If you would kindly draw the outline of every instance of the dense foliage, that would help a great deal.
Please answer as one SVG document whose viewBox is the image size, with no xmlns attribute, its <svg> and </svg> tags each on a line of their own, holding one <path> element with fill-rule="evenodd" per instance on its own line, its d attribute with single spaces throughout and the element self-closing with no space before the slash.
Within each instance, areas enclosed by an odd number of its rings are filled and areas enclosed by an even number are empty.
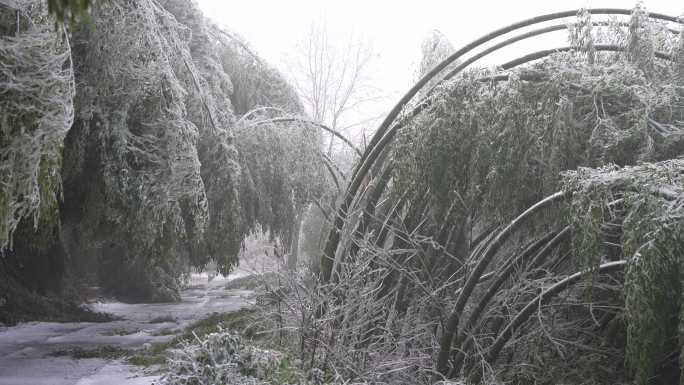
<svg viewBox="0 0 684 385">
<path fill-rule="evenodd" d="M 192 266 L 204 267 L 211 260 L 222 273 L 228 273 L 237 264 L 241 241 L 259 222 L 276 236 L 291 238 L 293 220 L 317 194 L 316 183 L 306 182 L 321 180 L 322 163 L 310 161 L 320 141 L 320 132 L 302 123 L 240 129 L 239 139 L 234 136 L 240 116 L 258 107 L 278 107 L 295 116 L 303 112 L 295 93 L 275 70 L 252 53 L 241 39 L 206 20 L 195 4 L 177 0 L 111 1 L 93 3 L 86 21 L 56 27 L 41 1 L 28 2 L 19 12 L 23 24 L 14 28 L 16 17 L 3 18 L 2 53 L 3 114 L 1 139 L 0 246 L 8 257 L 7 266 L 59 267 L 51 279 L 60 280 L 66 275 L 104 286 L 108 291 L 126 299 L 178 300 L 179 279 Z M 23 281 L 42 284 L 44 271 L 24 271 L 20 268 L 6 268 Z M 51 13 L 68 12 L 67 8 L 54 8 L 51 1 Z M 256 183 L 259 194 L 244 187 Z M 273 140 L 263 142 L 264 134 Z"/>
<path fill-rule="evenodd" d="M 70 17 L 73 21 L 77 17 L 82 15 L 87 12 L 92 2 L 91 0 L 48 0 L 48 10 L 50 14 L 55 16 L 57 20 L 63 21 L 66 17 Z"/>
<path fill-rule="evenodd" d="M 397 132 L 369 166 L 358 193 L 350 197 L 342 232 L 330 257 L 329 281 L 307 271 L 290 270 L 262 297 L 267 334 L 297 360 L 297 373 L 317 373 L 299 382 L 433 383 L 445 379 L 498 383 L 674 383 L 682 381 L 684 254 L 684 41 L 682 25 L 654 22 L 640 4 L 628 20 L 593 23 L 590 14 L 582 11 L 568 30 L 571 48 L 505 71 L 473 69 L 447 80 L 452 64 L 426 84 L 392 127 Z M 300 101 L 279 73 L 256 56 L 239 37 L 206 21 L 195 5 L 181 0 L 111 0 L 94 4 L 87 23 L 56 27 L 43 2 L 32 1 L 16 11 L 20 18 L 0 16 L 0 76 L 2 117 L 0 124 L 0 307 L 14 309 L 19 301 L 41 304 L 33 295 L 64 292 L 63 277 L 100 284 L 119 297 L 165 301 L 177 299 L 182 276 L 190 266 L 213 266 L 226 274 L 237 264 L 241 241 L 252 232 L 265 230 L 287 250 L 296 251 L 304 217 L 307 229 L 328 227 L 332 218 L 322 201 L 336 202 L 328 175 L 343 176 L 321 151 L 321 128 L 305 122 Z M 246 349 L 235 334 L 218 332 L 176 350 L 162 381 L 171 384 L 266 379 L 282 365 L 273 353 Z M 437 32 L 424 43 L 420 73 L 425 73 L 453 50 Z M 88 1 L 64 1 L 49 9 L 63 19 L 71 6 L 88 7 Z M 308 232 L 307 247 L 314 254 L 321 246 Z"/>
<path fill-rule="evenodd" d="M 54 32 L 47 19 L 38 17 L 30 21 L 30 26 L 26 32 L 15 36 L 4 36 L 0 48 L 0 79 L 3 95 L 0 104 L 2 115 L 0 122 L 0 176 L 2 180 L 0 187 L 0 249 L 10 245 L 13 234 L 22 218 L 36 226 L 41 214 L 44 219 L 54 222 L 56 218 L 55 211 L 61 188 L 59 174 L 62 161 L 62 142 L 74 119 L 72 100 L 75 90 L 71 51 L 62 31 Z M 24 10 L 27 14 L 41 11 L 28 5 Z"/>
<path fill-rule="evenodd" d="M 286 124 L 278 123 L 258 124 L 268 121 L 268 114 L 256 113 L 238 124 L 236 135 L 240 150 L 240 161 L 243 166 L 240 190 L 243 213 L 243 234 L 254 231 L 257 224 L 273 238 L 278 237 L 284 245 L 289 246 L 295 237 L 299 236 L 297 226 L 309 204 L 323 194 L 327 177 L 320 151 L 322 144 L 322 136 L 318 129 L 305 123 Z"/>
<path fill-rule="evenodd" d="M 639 4 L 627 22 L 616 20 L 593 24 L 590 15 L 582 11 L 568 29 L 572 48 L 505 71 L 473 69 L 440 83 L 432 92 L 430 81 L 389 130 L 398 129 L 396 136 L 369 167 L 371 182 L 354 196 L 336 250 L 323 258 L 332 258 L 330 279 L 304 291 L 305 282 L 292 288 L 309 294 L 292 296 L 290 326 L 308 347 L 306 361 L 355 381 L 399 383 L 431 383 L 444 378 L 493 383 L 676 383 L 680 379 L 681 315 L 681 167 L 684 134 L 683 47 L 681 25 L 654 22 Z M 315 316 L 302 309 L 317 309 Z"/>
<path fill-rule="evenodd" d="M 172 356 L 168 361 L 169 370 L 160 380 L 160 385 L 227 384 L 225 385 L 262 384 L 267 379 L 273 376 L 280 366 L 282 358 L 279 353 L 248 346 L 244 346 L 239 335 L 229 331 L 220 330 L 209 334 L 200 340 L 189 342 L 183 341 L 180 347 L 174 350 Z"/>
<path fill-rule="evenodd" d="M 630 262 L 625 279 L 625 301 L 627 325 L 627 363 L 634 371 L 638 383 L 647 383 L 649 378 L 660 371 L 668 356 L 680 350 L 684 320 L 681 315 L 682 309 L 682 265 L 684 249 L 682 203 L 683 196 L 682 163 L 680 159 L 623 168 L 608 166 L 597 169 L 581 169 L 567 175 L 568 188 L 576 192 L 570 211 L 579 233 L 574 246 L 587 256 L 594 256 L 593 264 L 612 257 L 627 258 Z M 604 240 L 619 228 L 621 245 L 609 244 Z"/>
</svg>

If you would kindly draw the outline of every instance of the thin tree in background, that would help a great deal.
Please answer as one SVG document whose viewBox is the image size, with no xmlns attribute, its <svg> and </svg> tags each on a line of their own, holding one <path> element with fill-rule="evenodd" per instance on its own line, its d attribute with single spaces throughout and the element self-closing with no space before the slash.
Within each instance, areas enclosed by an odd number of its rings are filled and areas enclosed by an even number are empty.
<svg viewBox="0 0 684 385">
<path fill-rule="evenodd" d="M 339 35 L 332 32 L 324 19 L 312 21 L 308 29 L 294 49 L 293 54 L 286 57 L 286 70 L 307 112 L 312 120 L 348 137 L 358 137 L 360 132 L 363 138 L 366 127 L 372 127 L 379 115 L 376 103 L 382 99 L 378 90 L 372 87 L 371 70 L 375 53 L 370 42 L 362 36 L 350 32 Z M 331 135 L 321 151 L 330 159 L 340 165 L 339 169 L 345 172 L 351 169 L 356 154 L 335 150 L 335 136 Z M 331 186 L 328 196 L 329 202 L 318 206 L 323 210 L 325 205 L 334 208 L 337 197 L 337 190 Z M 297 258 L 299 237 L 295 236 L 291 248 L 290 267 Z M 319 231 L 327 233 L 327 226 L 323 226 Z M 299 222 L 297 231 L 303 226 Z"/>
<path fill-rule="evenodd" d="M 325 21 L 312 21 L 306 35 L 297 46 L 294 55 L 288 58 L 287 64 L 293 84 L 312 119 L 342 133 L 361 125 L 369 124 L 374 118 L 363 118 L 359 111 L 364 105 L 379 100 L 377 93 L 370 84 L 370 67 L 374 54 L 371 44 L 361 36 L 350 33 L 343 38 L 337 38 L 332 35 Z M 331 135 L 326 150 L 328 156 L 332 155 L 335 137 Z"/>
</svg>

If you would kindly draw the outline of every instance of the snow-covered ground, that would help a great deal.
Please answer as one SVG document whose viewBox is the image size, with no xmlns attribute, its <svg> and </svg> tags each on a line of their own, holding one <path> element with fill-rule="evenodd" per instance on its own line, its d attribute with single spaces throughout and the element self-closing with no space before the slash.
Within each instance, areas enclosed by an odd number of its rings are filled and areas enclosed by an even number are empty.
<svg viewBox="0 0 684 385">
<path fill-rule="evenodd" d="M 179 331 L 189 324 L 213 312 L 231 312 L 248 305 L 249 291 L 224 289 L 227 281 L 247 274 L 239 270 L 227 279 L 219 276 L 208 282 L 206 275 L 193 275 L 189 288 L 181 293 L 182 301 L 177 303 L 145 304 L 127 304 L 119 302 L 96 303 L 89 305 L 95 310 L 121 316 L 123 320 L 103 323 L 60 323 L 32 322 L 0 329 L 0 385 L 150 385 L 158 376 L 131 365 L 120 359 L 105 359 L 99 358 L 77 359 L 67 356 L 54 357 L 49 354 L 57 351 L 75 348 L 90 349 L 107 346 L 129 349 L 142 349 L 144 344 L 168 341 L 174 335 L 161 335 L 173 331 Z M 156 318 L 165 318 L 170 321 L 149 323 Z"/>
</svg>

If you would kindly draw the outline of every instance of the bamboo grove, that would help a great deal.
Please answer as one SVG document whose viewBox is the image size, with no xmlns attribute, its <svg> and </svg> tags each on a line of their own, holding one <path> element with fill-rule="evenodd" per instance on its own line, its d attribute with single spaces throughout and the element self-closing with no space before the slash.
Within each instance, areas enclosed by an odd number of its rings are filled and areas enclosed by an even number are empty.
<svg viewBox="0 0 684 385">
<path fill-rule="evenodd" d="M 190 266 L 204 266 L 212 259 L 227 274 L 237 263 L 243 237 L 261 227 L 296 251 L 304 212 L 337 189 L 342 190 L 335 213 L 324 212 L 330 231 L 316 271 L 290 269 L 277 289 L 278 313 L 268 308 L 262 319 L 303 369 L 315 370 L 325 382 L 391 384 L 477 383 L 546 384 L 684 384 L 681 360 L 684 324 L 684 24 L 680 18 L 648 12 L 640 3 L 633 9 L 587 9 L 547 14 L 503 27 L 459 49 L 427 71 L 388 114 L 362 150 L 334 131 L 359 156 L 348 179 L 321 149 L 325 126 L 309 122 L 293 88 L 234 34 L 207 21 L 195 5 L 180 0 L 98 1 L 29 1 L 23 9 L 0 9 L 0 83 L 2 87 L 0 131 L 0 275 L 6 292 L 23 285 L 40 292 L 64 292 L 74 278 L 96 281 L 117 294 L 161 301 L 178 299 L 180 282 Z M 477 68 L 476 61 L 515 43 L 547 34 L 566 32 L 568 45 L 533 52 L 489 69 Z M 89 6 L 93 8 L 81 22 L 55 23 L 50 11 L 61 19 L 72 16 L 67 5 Z"/>
<path fill-rule="evenodd" d="M 640 4 L 634 10 L 600 9 L 563 12 L 534 18 L 497 30 L 453 53 L 419 80 L 386 117 L 357 163 L 340 206 L 323 255 L 319 304 L 312 318 L 319 326 L 303 340 L 328 353 L 310 359 L 346 378 L 385 383 L 432 383 L 445 379 L 493 383 L 674 383 L 679 381 L 682 319 L 683 204 L 684 42 L 681 19 L 648 12 Z M 470 66 L 485 55 L 524 39 L 567 29 L 569 45 L 532 53 L 489 70 Z"/>
<path fill-rule="evenodd" d="M 24 1 L 15 8 L 0 6 L 0 84 L 2 88 L 0 130 L 0 275 L 7 308 L 18 307 L 26 300 L 22 287 L 41 295 L 72 295 L 80 283 L 96 285 L 121 298 L 160 301 L 179 300 L 179 288 L 192 267 L 201 268 L 212 260 L 225 275 L 237 265 L 242 240 L 258 226 L 283 240 L 286 251 L 304 207 L 321 195 L 329 177 L 318 150 L 323 130 L 301 119 L 279 122 L 262 122 L 276 110 L 279 116 L 305 116 L 298 97 L 280 73 L 254 54 L 241 38 L 205 18 L 195 3 L 183 1 L 113 1 L 96 2 Z M 89 12 L 74 13 L 72 21 L 55 22 L 71 14 L 69 8 L 90 6 Z"/>
</svg>

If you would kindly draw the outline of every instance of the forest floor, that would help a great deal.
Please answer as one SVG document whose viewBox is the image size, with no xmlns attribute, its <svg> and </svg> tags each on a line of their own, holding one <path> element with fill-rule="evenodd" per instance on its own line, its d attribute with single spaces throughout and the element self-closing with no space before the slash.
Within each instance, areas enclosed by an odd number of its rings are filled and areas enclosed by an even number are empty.
<svg viewBox="0 0 684 385">
<path fill-rule="evenodd" d="M 228 281 L 244 276 L 246 272 L 238 271 L 227 278 L 217 277 L 208 282 L 206 275 L 196 275 L 192 277 L 189 287 L 181 292 L 181 303 L 129 304 L 112 301 L 96 302 L 89 306 L 95 311 L 109 313 L 121 319 L 115 321 L 99 323 L 83 322 L 58 323 L 50 322 L 30 322 L 11 327 L 0 327 L 0 385 L 151 385 L 159 376 L 159 357 L 148 353 L 158 347 L 165 347 L 189 326 L 201 321 L 213 313 L 230 313 L 249 306 L 253 291 L 225 288 Z"/>
</svg>

